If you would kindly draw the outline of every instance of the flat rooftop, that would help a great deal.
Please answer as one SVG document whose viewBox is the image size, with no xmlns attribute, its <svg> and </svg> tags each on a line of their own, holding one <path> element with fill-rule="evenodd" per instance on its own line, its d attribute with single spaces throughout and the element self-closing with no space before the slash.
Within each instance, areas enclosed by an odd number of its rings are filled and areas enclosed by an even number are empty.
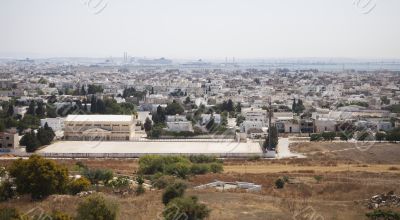
<svg viewBox="0 0 400 220">
<path fill-rule="evenodd" d="M 128 122 L 132 121 L 132 115 L 68 115 L 66 119 L 65 118 L 65 122 L 89 122 L 93 121 L 106 122 Z"/>
<path fill-rule="evenodd" d="M 38 153 L 47 156 L 66 156 L 71 155 L 75 157 L 80 156 L 76 154 L 82 154 L 82 157 L 91 157 L 95 156 L 104 157 L 136 157 L 148 154 L 158 154 L 162 155 L 175 154 L 183 154 L 187 155 L 198 154 L 208 154 L 218 156 L 241 156 L 262 155 L 262 151 L 259 143 L 255 143 L 251 142 L 247 143 L 239 143 L 235 141 L 212 142 L 208 141 L 207 142 L 167 141 L 160 141 L 118 142 L 113 142 L 105 141 L 101 142 L 93 141 L 59 141 L 40 150 Z M 110 154 L 108 155 L 101 155 L 103 154 Z"/>
</svg>

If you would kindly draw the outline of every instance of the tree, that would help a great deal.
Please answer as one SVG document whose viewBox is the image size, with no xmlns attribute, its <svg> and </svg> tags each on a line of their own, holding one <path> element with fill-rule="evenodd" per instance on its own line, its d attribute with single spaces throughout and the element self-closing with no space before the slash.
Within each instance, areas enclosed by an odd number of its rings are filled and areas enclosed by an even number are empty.
<svg viewBox="0 0 400 220">
<path fill-rule="evenodd" d="M 81 95 L 86 95 L 86 91 L 84 85 L 82 85 L 80 92 Z"/>
<path fill-rule="evenodd" d="M 104 101 L 101 99 L 97 99 L 96 104 L 96 112 L 94 113 L 98 113 L 102 114 L 106 113 L 106 107 Z"/>
<path fill-rule="evenodd" d="M 91 98 L 91 103 L 90 112 L 93 113 L 97 113 L 97 108 L 96 101 L 97 101 L 95 97 L 95 96 L 92 95 Z"/>
<path fill-rule="evenodd" d="M 147 117 L 144 124 L 144 128 L 146 132 L 147 132 L 151 131 L 152 127 L 152 121 Z"/>
<path fill-rule="evenodd" d="M 214 127 L 215 123 L 213 115 L 206 125 L 207 130 L 211 131 Z"/>
<path fill-rule="evenodd" d="M 189 96 L 187 97 L 186 98 L 184 102 L 184 104 L 188 104 L 191 103 L 191 100 Z"/>
<path fill-rule="evenodd" d="M 165 110 L 165 111 L 167 115 L 171 115 L 182 114 L 184 111 L 183 107 L 178 103 L 174 100 L 172 103 L 168 104 Z"/>
<path fill-rule="evenodd" d="M 387 135 L 383 132 L 377 132 L 375 136 L 375 138 L 377 141 L 381 141 L 385 140 L 386 136 Z"/>
<path fill-rule="evenodd" d="M 28 108 L 26 114 L 35 115 L 36 104 L 34 100 L 33 99 L 30 103 Z"/>
<path fill-rule="evenodd" d="M 9 104 L 7 112 L 7 116 L 10 117 L 12 117 L 14 114 L 14 108 L 12 104 Z"/>
<path fill-rule="evenodd" d="M 0 183 L 0 202 L 6 201 L 14 197 L 15 195 L 15 193 L 12 187 L 13 185 L 9 180 L 5 180 Z"/>
<path fill-rule="evenodd" d="M 44 104 L 42 102 L 38 102 L 37 107 L 35 111 L 36 115 L 40 117 L 44 117 L 45 115 L 46 109 L 45 111 Z"/>
<path fill-rule="evenodd" d="M 98 85 L 88 85 L 88 94 L 92 94 L 101 93 L 103 92 L 103 90 L 102 86 Z"/>
<path fill-rule="evenodd" d="M 163 215 L 166 220 L 200 220 L 204 219 L 208 217 L 211 211 L 207 206 L 198 202 L 198 198 L 195 196 L 190 196 L 192 197 L 176 198 L 169 203 L 168 204 L 165 208 L 163 212 Z"/>
<path fill-rule="evenodd" d="M 50 128 L 46 122 L 43 128 L 39 128 L 37 134 L 37 138 L 41 145 L 49 145 L 53 140 L 55 136 L 55 134 L 52 129 L 51 126 Z"/>
<path fill-rule="evenodd" d="M 65 192 L 68 181 L 68 171 L 66 168 L 56 164 L 54 161 L 49 160 L 37 155 L 31 155 L 28 160 L 19 159 L 13 162 L 10 168 L 9 167 L 10 176 L 14 178 L 14 182 L 17 187 L 17 192 L 23 194 L 31 194 L 32 199 L 41 199 L 55 193 L 61 193 Z"/>
<path fill-rule="evenodd" d="M 157 108 L 157 109 L 156 113 L 152 115 L 152 121 L 156 124 L 160 123 L 164 123 L 165 121 L 165 112 L 163 108 L 159 105 Z"/>
<path fill-rule="evenodd" d="M 118 206 L 115 202 L 108 200 L 105 199 L 103 195 L 98 194 L 95 194 L 88 196 L 84 201 L 79 204 L 77 212 L 77 220 L 114 220 L 117 218 Z"/>
<path fill-rule="evenodd" d="M 245 117 L 241 115 L 238 115 L 236 118 L 236 125 L 239 126 L 241 124 L 245 121 Z"/>
<path fill-rule="evenodd" d="M 47 106 L 46 109 L 46 114 L 48 118 L 56 118 L 57 116 L 56 107 L 54 106 Z"/>
<path fill-rule="evenodd" d="M 387 141 L 393 142 L 396 141 L 400 141 L 400 128 L 396 128 L 392 130 L 393 131 L 388 132 L 387 137 L 386 136 Z"/>
<path fill-rule="evenodd" d="M 35 134 L 32 130 L 31 132 L 26 134 L 21 138 L 20 142 L 19 142 L 21 146 L 26 146 L 26 151 L 29 152 L 34 152 L 39 146 L 40 148 L 40 143 Z"/>
<path fill-rule="evenodd" d="M 278 144 L 278 132 L 276 126 L 272 126 L 268 131 L 270 135 L 268 135 L 267 136 L 263 145 L 264 149 L 269 150 L 275 150 L 275 149 Z M 271 136 L 271 142 L 270 144 L 269 137 L 270 136 Z"/>
<path fill-rule="evenodd" d="M 187 187 L 185 183 L 178 181 L 180 182 L 176 182 L 168 186 L 167 187 L 164 192 L 162 196 L 162 201 L 164 205 L 166 205 L 172 200 L 175 198 L 183 196 Z"/>
<path fill-rule="evenodd" d="M 242 107 L 240 102 L 238 102 L 236 106 L 236 112 L 241 113 L 241 111 Z"/>
</svg>

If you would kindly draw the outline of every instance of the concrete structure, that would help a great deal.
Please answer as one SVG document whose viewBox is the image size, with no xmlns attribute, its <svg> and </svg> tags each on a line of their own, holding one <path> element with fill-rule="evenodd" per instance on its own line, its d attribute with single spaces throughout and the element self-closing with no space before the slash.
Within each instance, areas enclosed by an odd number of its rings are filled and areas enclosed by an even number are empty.
<svg viewBox="0 0 400 220">
<path fill-rule="evenodd" d="M 47 123 L 50 128 L 55 132 L 64 130 L 64 118 L 56 117 L 58 118 L 50 118 L 40 119 L 41 128 L 42 127 L 44 127 L 46 123 Z"/>
<path fill-rule="evenodd" d="M 16 129 L 9 129 L 3 132 L 0 132 L 0 152 L 6 152 L 18 147 L 19 145 L 19 137 L 17 132 Z"/>
<path fill-rule="evenodd" d="M 268 121 L 267 112 L 268 111 L 256 108 L 247 108 L 249 109 L 244 109 L 242 110 L 243 114 L 246 119 L 246 121 L 251 121 L 260 122 L 264 125 L 261 126 L 263 126 L 267 125 Z"/>
<path fill-rule="evenodd" d="M 214 123 L 216 124 L 220 124 L 221 122 L 221 115 L 219 114 L 202 114 L 201 117 L 201 121 L 202 125 L 206 125 L 211 119 L 212 116 L 214 119 Z"/>
<path fill-rule="evenodd" d="M 203 141 L 199 140 L 193 141 L 182 140 L 160 141 L 146 141 L 130 142 L 124 141 L 120 142 L 88 141 L 59 141 L 39 151 L 38 153 L 45 156 L 54 157 L 125 157 L 138 157 L 149 154 L 166 155 L 192 155 L 201 154 L 225 157 L 238 157 L 259 156 L 263 156 L 263 152 L 259 143 L 255 142 L 249 142 L 245 143 L 227 139 L 223 141 Z"/>
<path fill-rule="evenodd" d="M 314 123 L 315 125 L 315 132 L 318 133 L 324 132 L 327 131 L 333 132 L 336 131 L 336 124 L 337 124 L 336 120 L 328 118 L 318 118 L 320 119 L 316 119 Z"/>
<path fill-rule="evenodd" d="M 186 116 L 182 115 L 168 115 L 170 116 L 166 116 L 166 120 L 167 128 L 169 131 L 178 132 L 185 131 L 189 131 L 193 132 L 193 130 L 192 123 L 186 119 Z"/>
<path fill-rule="evenodd" d="M 226 190 L 237 189 L 237 188 L 246 190 L 248 192 L 260 192 L 263 186 L 248 182 L 228 182 L 220 181 L 216 180 L 216 181 L 206 184 L 194 187 L 194 189 L 204 189 L 212 187 L 222 191 Z"/>
<path fill-rule="evenodd" d="M 64 122 L 65 126 L 64 131 L 64 135 L 66 140 L 95 140 L 118 141 L 123 141 L 130 140 L 133 134 L 134 130 L 134 117 L 131 115 L 68 115 Z"/>
</svg>

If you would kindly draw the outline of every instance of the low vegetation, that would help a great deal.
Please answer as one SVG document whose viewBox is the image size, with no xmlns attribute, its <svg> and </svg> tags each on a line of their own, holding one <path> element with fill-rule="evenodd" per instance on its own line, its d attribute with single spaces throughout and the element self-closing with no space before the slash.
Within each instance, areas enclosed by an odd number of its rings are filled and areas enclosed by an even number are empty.
<svg viewBox="0 0 400 220">
<path fill-rule="evenodd" d="M 223 171 L 223 167 L 221 163 L 214 157 L 210 157 L 202 155 L 200 156 L 185 157 L 181 156 L 162 156 L 150 155 L 148 156 L 144 156 L 139 159 L 139 173 L 146 175 L 153 175 L 159 173 L 166 175 L 170 175 L 175 176 L 181 178 L 185 178 L 189 175 L 203 174 L 211 172 L 215 173 L 219 173 Z"/>
</svg>

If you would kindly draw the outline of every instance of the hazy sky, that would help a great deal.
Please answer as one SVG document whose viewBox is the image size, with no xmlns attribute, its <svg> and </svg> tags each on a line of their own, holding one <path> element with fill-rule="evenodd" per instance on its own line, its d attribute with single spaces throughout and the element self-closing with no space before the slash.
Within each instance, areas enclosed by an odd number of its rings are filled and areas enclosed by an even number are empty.
<svg viewBox="0 0 400 220">
<path fill-rule="evenodd" d="M 182 58 L 223 58 L 227 57 L 246 58 L 299 57 L 345 57 L 368 58 L 400 58 L 400 0 L 394 0 L 181 0 L 0 0 L 0 56 L 38 57 L 61 56 L 89 56 L 93 57 L 122 56 L 125 50 L 131 56 Z"/>
</svg>

